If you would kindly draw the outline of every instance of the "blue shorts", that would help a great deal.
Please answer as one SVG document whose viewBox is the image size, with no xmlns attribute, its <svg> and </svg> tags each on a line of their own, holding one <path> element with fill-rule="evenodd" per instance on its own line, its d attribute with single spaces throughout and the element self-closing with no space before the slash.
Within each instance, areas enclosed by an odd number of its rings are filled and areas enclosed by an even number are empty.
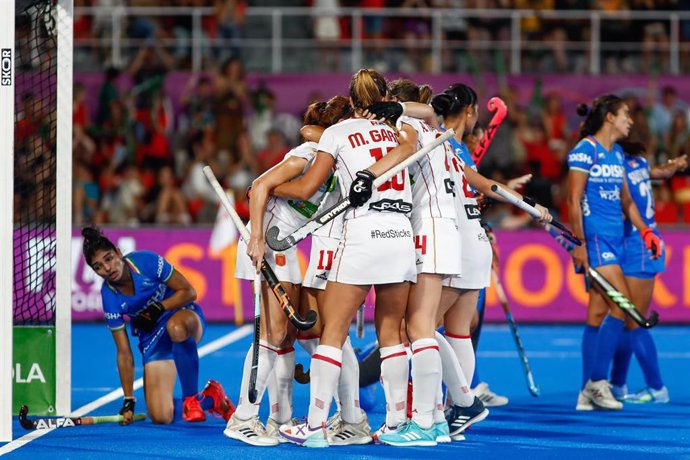
<svg viewBox="0 0 690 460">
<path fill-rule="evenodd" d="M 144 366 L 151 361 L 173 360 L 172 349 L 173 343 L 166 329 L 167 321 L 157 325 L 157 328 L 147 335 L 144 339 L 139 341 L 139 349 L 142 354 Z M 200 306 L 194 303 L 183 307 L 178 310 L 189 310 L 195 313 L 199 318 L 203 332 L 206 328 L 206 321 Z"/>
<path fill-rule="evenodd" d="M 647 249 L 643 241 L 639 232 L 635 232 L 624 239 L 624 253 L 621 265 L 624 275 L 637 278 L 649 279 L 653 279 L 657 274 L 665 271 L 665 248 L 662 249 L 661 257 L 652 260 L 651 254 Z M 658 232 L 653 232 L 658 236 Z"/>
<path fill-rule="evenodd" d="M 623 258 L 624 239 L 622 234 L 619 236 L 596 234 L 594 235 L 586 235 L 586 245 L 589 265 L 594 268 L 607 265 L 621 265 Z"/>
</svg>

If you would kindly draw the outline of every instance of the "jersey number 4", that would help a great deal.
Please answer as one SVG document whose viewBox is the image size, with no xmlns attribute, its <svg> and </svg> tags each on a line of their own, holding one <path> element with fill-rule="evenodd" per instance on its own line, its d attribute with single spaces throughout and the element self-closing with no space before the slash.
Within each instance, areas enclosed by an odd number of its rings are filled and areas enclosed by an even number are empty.
<svg viewBox="0 0 690 460">
<path fill-rule="evenodd" d="M 405 179 L 406 169 L 397 174 L 390 180 L 384 183 L 376 189 L 381 192 L 391 189 L 398 191 L 403 191 L 405 186 Z M 370 150 L 370 154 L 377 162 L 384 156 L 382 148 L 374 148 Z M 386 153 L 390 152 L 394 147 L 387 147 Z"/>
</svg>

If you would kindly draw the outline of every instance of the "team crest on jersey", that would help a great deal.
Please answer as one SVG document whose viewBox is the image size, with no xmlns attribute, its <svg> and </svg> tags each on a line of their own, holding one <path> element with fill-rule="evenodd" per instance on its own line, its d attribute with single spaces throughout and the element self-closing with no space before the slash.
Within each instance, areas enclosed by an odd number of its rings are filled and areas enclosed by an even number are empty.
<svg viewBox="0 0 690 460">
<path fill-rule="evenodd" d="M 277 253 L 276 255 L 275 253 L 275 259 L 276 265 L 281 267 L 286 265 L 286 258 L 285 254 L 281 253 Z"/>
<path fill-rule="evenodd" d="M 412 204 L 404 201 L 402 199 L 394 200 L 386 199 L 382 199 L 382 200 L 369 204 L 369 210 L 375 210 L 380 212 L 384 211 L 389 212 L 396 212 L 405 214 L 411 212 L 412 208 Z"/>
</svg>

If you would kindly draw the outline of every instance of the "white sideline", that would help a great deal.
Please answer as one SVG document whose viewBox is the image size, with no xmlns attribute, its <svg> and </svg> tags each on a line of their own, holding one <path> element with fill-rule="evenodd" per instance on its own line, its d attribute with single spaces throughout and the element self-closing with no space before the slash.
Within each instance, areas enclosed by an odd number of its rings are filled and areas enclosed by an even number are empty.
<svg viewBox="0 0 690 460">
<path fill-rule="evenodd" d="M 228 345 L 237 341 L 252 333 L 253 329 L 253 325 L 245 325 L 199 348 L 199 359 Z M 83 406 L 72 412 L 71 417 L 77 417 L 83 416 L 111 402 L 123 397 L 123 392 L 121 388 L 109 393 Z M 53 431 L 56 428 L 32 431 L 25 435 L 8 443 L 0 448 L 0 456 L 11 452 Z M 134 381 L 134 391 L 143 387 L 143 377 Z"/>
</svg>

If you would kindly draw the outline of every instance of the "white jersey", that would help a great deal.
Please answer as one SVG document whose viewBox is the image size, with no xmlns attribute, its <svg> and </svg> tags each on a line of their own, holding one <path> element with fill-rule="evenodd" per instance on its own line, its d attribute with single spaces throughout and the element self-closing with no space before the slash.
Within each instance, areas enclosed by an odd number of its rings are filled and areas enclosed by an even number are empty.
<svg viewBox="0 0 690 460">
<path fill-rule="evenodd" d="M 329 222 L 315 230 L 313 234 L 314 235 L 322 237 L 333 238 L 337 240 L 341 238 L 342 233 L 344 213 L 341 213 Z M 327 209 L 333 206 L 341 200 L 342 196 L 338 187 L 335 187 L 335 189 L 328 193 L 322 201 L 321 205 L 317 211 L 317 215 L 323 212 Z"/>
<path fill-rule="evenodd" d="M 270 197 L 267 203 L 266 212 L 271 214 L 280 221 L 281 234 L 287 234 L 284 232 L 291 232 L 300 227 L 308 220 L 313 217 L 324 199 L 335 187 L 335 176 L 331 175 L 319 188 L 315 194 L 307 200 L 303 201 L 276 197 Z M 305 159 L 307 163 L 302 173 L 303 175 L 313 162 L 317 152 L 317 144 L 314 142 L 305 142 L 288 152 L 284 158 L 295 157 Z"/>
<path fill-rule="evenodd" d="M 455 206 L 457 215 L 457 221 L 461 231 L 468 228 L 476 229 L 481 227 L 481 215 L 475 193 L 467 181 L 464 171 L 468 166 L 458 157 L 454 155 L 451 159 L 451 173 L 456 186 Z"/>
<path fill-rule="evenodd" d="M 452 149 L 448 143 L 444 143 L 437 147 L 409 167 L 409 173 L 412 184 L 412 199 L 413 205 L 412 218 L 441 218 L 456 219 L 455 195 L 460 192 L 459 187 L 451 177 L 451 160 L 454 155 Z M 417 150 L 433 141 L 440 135 L 439 131 L 429 125 L 424 121 L 406 116 L 401 116 L 397 122 L 408 124 L 417 132 L 418 138 Z"/>
<path fill-rule="evenodd" d="M 317 149 L 333 156 L 336 166 L 336 171 L 343 196 L 347 196 L 350 187 L 358 171 L 366 169 L 398 145 L 398 136 L 394 129 L 382 122 L 359 119 L 348 119 L 326 129 L 321 138 Z M 358 208 L 350 208 L 345 214 L 345 220 L 372 214 L 377 214 L 382 211 L 393 212 L 408 214 L 412 208 L 412 198 L 409 178 L 406 169 L 400 172 L 389 181 L 374 190 L 371 198 L 366 204 Z"/>
</svg>

